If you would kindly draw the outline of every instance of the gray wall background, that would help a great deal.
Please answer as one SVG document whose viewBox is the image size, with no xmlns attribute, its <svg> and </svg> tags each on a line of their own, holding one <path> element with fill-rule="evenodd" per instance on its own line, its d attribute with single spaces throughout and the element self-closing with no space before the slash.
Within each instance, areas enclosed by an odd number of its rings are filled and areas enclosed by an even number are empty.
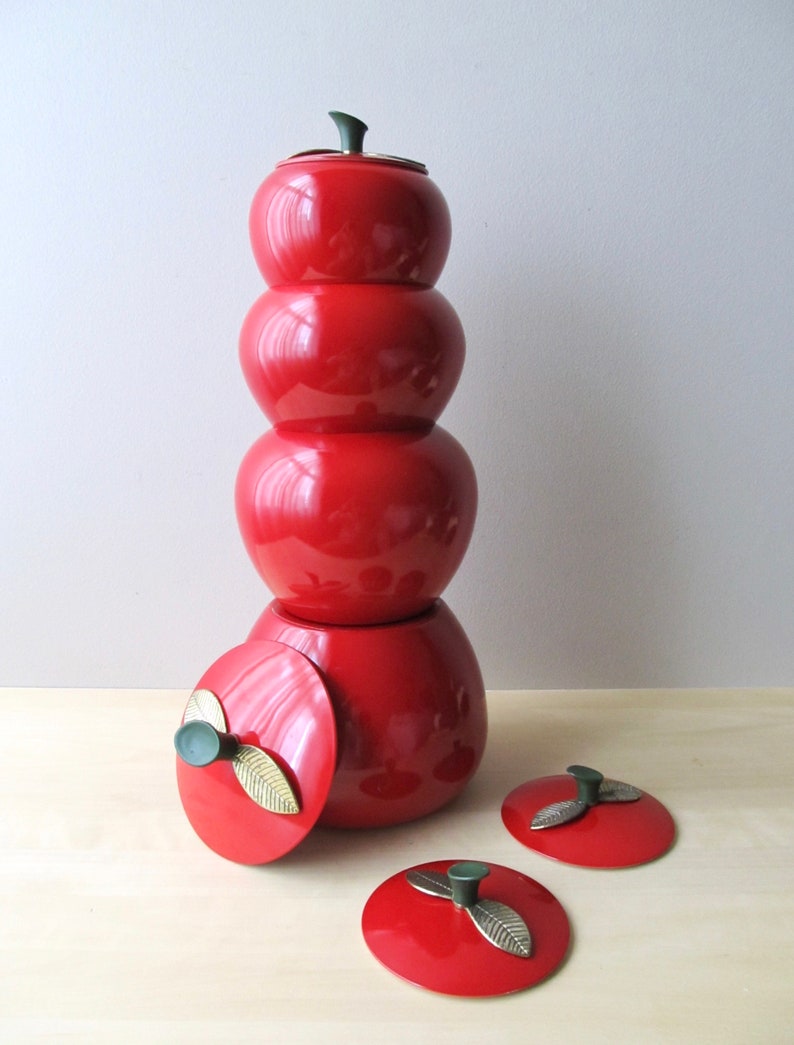
<svg viewBox="0 0 794 1045">
<path fill-rule="evenodd" d="M 439 286 L 459 312 L 469 339 L 464 378 L 440 422 L 467 447 L 479 475 L 480 509 L 474 542 L 445 597 L 470 633 L 490 688 L 776 685 L 794 682 L 792 391 L 794 384 L 794 11 L 789 0 L 448 2 L 405 0 L 398 5 L 351 0 L 56 3 L 11 0 L 0 5 L 0 173 L 2 348 L 2 452 L 0 684 L 191 687 L 215 657 L 242 640 L 269 596 L 246 557 L 235 525 L 232 490 L 239 460 L 266 424 L 244 385 L 235 354 L 239 325 L 263 286 L 247 245 L 249 199 L 277 160 L 301 149 L 336 144 L 328 108 L 352 111 L 370 124 L 367 148 L 423 159 L 450 203 L 454 230 L 452 252 Z"/>
</svg>

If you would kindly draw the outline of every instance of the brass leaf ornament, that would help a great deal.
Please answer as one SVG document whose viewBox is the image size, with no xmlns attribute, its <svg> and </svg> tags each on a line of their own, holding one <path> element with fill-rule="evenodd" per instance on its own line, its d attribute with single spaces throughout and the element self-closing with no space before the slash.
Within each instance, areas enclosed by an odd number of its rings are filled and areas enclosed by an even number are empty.
<svg viewBox="0 0 794 1045">
<path fill-rule="evenodd" d="M 188 701 L 184 715 L 184 722 L 201 721 L 209 722 L 218 732 L 227 732 L 227 725 L 225 715 L 221 703 L 212 691 L 205 689 L 199 689 L 192 692 Z"/>
<path fill-rule="evenodd" d="M 531 939 L 527 926 L 521 917 L 508 905 L 492 899 L 483 898 L 467 909 L 474 923 L 483 935 L 501 950 L 522 957 L 527 958 L 531 956 Z"/>
<path fill-rule="evenodd" d="M 408 881 L 415 889 L 441 898 L 452 899 L 453 893 L 447 874 L 430 870 L 410 870 L 406 875 Z"/>
<path fill-rule="evenodd" d="M 620 781 L 604 778 L 599 786 L 598 795 L 599 802 L 607 802 L 611 803 L 626 802 L 632 802 L 638 800 L 641 796 L 641 791 L 632 785 L 624 783 Z"/>
<path fill-rule="evenodd" d="M 249 745 L 240 745 L 233 760 L 232 765 L 238 780 L 245 791 L 256 803 L 272 812 L 280 814 L 297 814 L 300 810 L 296 797 L 282 770 L 273 759 L 262 750 Z"/>
<path fill-rule="evenodd" d="M 506 904 L 487 898 L 480 899 L 477 895 L 480 881 L 491 872 L 487 865 L 477 862 L 467 861 L 452 865 L 446 874 L 430 870 L 413 870 L 406 872 L 406 879 L 413 888 L 439 898 L 451 900 L 457 909 L 465 910 L 478 930 L 492 945 L 505 952 L 521 958 L 531 958 L 532 942 L 528 927 L 520 915 Z"/>
<path fill-rule="evenodd" d="M 553 803 L 543 808 L 536 813 L 531 824 L 532 829 L 541 829 L 558 826 L 575 820 L 582 816 L 589 807 L 583 802 L 574 799 L 572 800 L 564 800 Z"/>
<path fill-rule="evenodd" d="M 300 812 L 300 805 L 288 779 L 274 759 L 260 748 L 240 743 L 237 737 L 227 731 L 227 724 L 222 705 L 214 692 L 200 688 L 191 694 L 185 712 L 183 725 L 176 732 L 174 742 L 178 755 L 188 764 L 200 767 L 222 760 L 231 762 L 236 777 L 246 794 L 257 804 L 268 811 L 282 815 L 293 815 Z"/>
<path fill-rule="evenodd" d="M 542 808 L 534 815 L 530 826 L 532 830 L 537 830 L 556 827 L 579 819 L 593 806 L 603 803 L 620 803 L 637 801 L 643 795 L 640 790 L 632 785 L 604 777 L 599 771 L 581 765 L 572 765 L 565 770 L 577 781 L 577 799 L 557 801 Z"/>
</svg>

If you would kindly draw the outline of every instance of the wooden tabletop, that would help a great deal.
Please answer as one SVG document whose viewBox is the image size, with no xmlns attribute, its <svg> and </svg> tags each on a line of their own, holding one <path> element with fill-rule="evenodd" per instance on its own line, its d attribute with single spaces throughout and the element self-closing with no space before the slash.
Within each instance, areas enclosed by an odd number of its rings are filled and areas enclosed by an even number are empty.
<svg viewBox="0 0 794 1045">
<path fill-rule="evenodd" d="M 0 689 L 3 741 L 0 763 L 0 1041 L 180 1043 L 233 1042 L 566 1043 L 787 1043 L 794 1040 L 794 690 L 491 692 L 489 742 L 481 769 L 462 797 L 437 815 L 392 829 L 355 832 L 315 829 L 293 853 L 266 867 L 237 866 L 213 854 L 192 832 L 177 797 L 172 739 L 188 694 L 182 691 Z M 361 911 L 378 884 L 405 867 L 437 859 L 475 859 L 515 867 L 555 893 L 570 916 L 574 939 L 566 962 L 552 978 L 529 990 L 500 998 L 471 1000 L 431 994 L 395 978 L 372 958 L 360 931 Z M 586 763 L 650 792 L 673 812 L 678 832 L 674 849 L 653 864 L 617 871 L 587 870 L 557 863 L 523 848 L 501 825 L 500 803 L 513 788 L 532 777 L 561 773 L 572 762 Z"/>
</svg>

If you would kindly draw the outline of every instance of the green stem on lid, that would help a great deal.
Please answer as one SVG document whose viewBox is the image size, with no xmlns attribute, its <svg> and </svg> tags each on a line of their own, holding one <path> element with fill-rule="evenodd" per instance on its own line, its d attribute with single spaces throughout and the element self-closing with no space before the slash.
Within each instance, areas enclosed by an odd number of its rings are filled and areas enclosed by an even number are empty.
<svg viewBox="0 0 794 1045">
<path fill-rule="evenodd" d="M 364 136 L 368 129 L 367 125 L 357 118 L 348 114 L 336 111 L 330 111 L 329 115 L 336 125 L 340 135 L 342 153 L 362 153 Z"/>
<path fill-rule="evenodd" d="M 479 882 L 491 873 L 487 865 L 474 861 L 465 861 L 453 865 L 447 870 L 447 875 L 452 891 L 452 900 L 456 907 L 463 908 L 470 908 L 478 901 Z"/>
<path fill-rule="evenodd" d="M 599 787 L 603 779 L 603 774 L 589 767 L 577 765 L 570 765 L 566 771 L 573 776 L 577 783 L 577 799 L 590 807 L 599 803 Z"/>
<path fill-rule="evenodd" d="M 174 739 L 175 746 L 180 759 L 193 766 L 205 766 L 219 760 L 228 761 L 233 759 L 239 748 L 238 738 L 233 734 L 219 731 L 208 722 L 200 720 L 185 722 L 176 732 Z"/>
</svg>

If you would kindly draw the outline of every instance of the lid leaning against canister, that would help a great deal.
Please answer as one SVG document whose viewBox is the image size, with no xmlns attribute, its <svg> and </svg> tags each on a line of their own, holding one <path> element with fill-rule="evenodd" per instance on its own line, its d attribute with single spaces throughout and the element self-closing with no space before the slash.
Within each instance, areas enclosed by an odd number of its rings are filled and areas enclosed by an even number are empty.
<svg viewBox="0 0 794 1045">
<path fill-rule="evenodd" d="M 299 844 L 314 826 L 326 802 L 336 764 L 337 744 L 335 721 L 329 695 L 317 669 L 306 657 L 284 644 L 265 640 L 247 642 L 226 652 L 206 671 L 189 699 L 175 739 L 178 789 L 184 810 L 194 830 L 208 846 L 223 857 L 244 864 L 264 864 L 280 858 Z"/>
</svg>

